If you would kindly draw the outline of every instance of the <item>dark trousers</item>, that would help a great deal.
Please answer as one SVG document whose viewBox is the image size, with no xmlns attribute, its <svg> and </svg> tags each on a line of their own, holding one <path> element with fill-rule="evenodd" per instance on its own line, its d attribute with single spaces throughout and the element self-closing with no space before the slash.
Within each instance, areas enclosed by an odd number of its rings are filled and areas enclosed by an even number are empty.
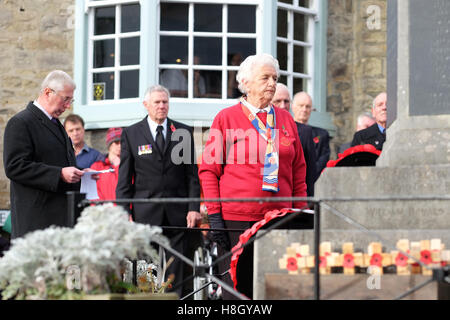
<svg viewBox="0 0 450 320">
<path fill-rule="evenodd" d="M 166 262 L 173 256 L 174 256 L 174 260 L 168 268 L 166 272 L 166 278 L 172 273 L 175 277 L 172 284 L 173 290 L 168 288 L 167 292 L 176 292 L 180 298 L 185 296 L 193 291 L 193 268 L 180 259 L 166 250 Z M 195 250 L 201 245 L 201 235 L 199 231 L 190 231 L 167 229 L 163 229 L 163 234 L 169 239 L 171 248 L 179 253 L 180 253 L 192 261 L 193 259 Z M 166 218 L 163 222 L 162 226 L 170 226 Z"/>
<path fill-rule="evenodd" d="M 244 248 L 243 252 L 240 254 L 236 268 L 237 291 L 238 291 L 253 300 L 253 243 Z M 314 216 L 309 214 L 301 214 L 288 222 L 276 228 L 278 229 L 313 229 Z M 225 221 L 225 227 L 228 229 L 246 229 L 251 228 L 256 221 Z M 219 273 L 222 274 L 226 272 L 230 268 L 231 256 L 219 262 Z M 228 233 L 231 245 L 231 249 L 238 243 L 241 232 L 229 231 Z M 238 298 L 222 288 L 222 298 L 225 300 L 237 300 Z M 234 285 L 228 272 L 221 279 L 233 288 Z M 263 228 L 264 230 L 284 218 L 276 218 L 267 223 Z M 229 252 L 219 246 L 219 257 Z"/>
</svg>

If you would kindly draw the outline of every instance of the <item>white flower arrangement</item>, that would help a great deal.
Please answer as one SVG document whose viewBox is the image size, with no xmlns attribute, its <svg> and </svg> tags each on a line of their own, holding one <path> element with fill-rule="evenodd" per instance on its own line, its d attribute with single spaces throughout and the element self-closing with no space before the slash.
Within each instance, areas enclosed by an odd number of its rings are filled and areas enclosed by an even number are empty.
<svg viewBox="0 0 450 320">
<path fill-rule="evenodd" d="M 122 275 L 126 259 L 134 260 L 143 259 L 157 265 L 159 261 L 158 254 L 151 244 L 152 240 L 169 246 L 169 240 L 163 235 L 161 228 L 137 223 L 129 221 L 127 212 L 121 207 L 109 203 L 104 205 L 90 206 L 84 209 L 74 228 L 52 227 L 32 232 L 23 237 L 12 240 L 12 246 L 0 260 L 0 288 L 3 299 L 42 299 L 61 298 L 66 299 L 77 298 L 76 294 L 95 293 L 109 293 L 115 289 L 110 286 L 122 281 Z M 78 291 L 71 290 L 74 285 Z"/>
</svg>

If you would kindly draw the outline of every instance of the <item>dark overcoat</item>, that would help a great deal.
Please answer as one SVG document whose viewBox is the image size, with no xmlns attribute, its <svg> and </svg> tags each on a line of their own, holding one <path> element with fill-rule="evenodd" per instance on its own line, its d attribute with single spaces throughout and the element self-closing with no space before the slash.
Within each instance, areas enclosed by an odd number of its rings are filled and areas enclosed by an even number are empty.
<svg viewBox="0 0 450 320">
<path fill-rule="evenodd" d="M 10 179 L 11 213 L 11 238 L 20 237 L 31 231 L 47 228 L 51 225 L 62 226 L 69 226 L 66 191 L 80 191 L 80 183 L 68 184 L 61 179 L 61 171 L 63 167 L 76 166 L 75 156 L 72 144 L 59 120 L 56 125 L 36 106 L 31 101 L 26 108 L 11 118 L 6 125 L 4 136 L 4 148 L 3 159 L 6 176 Z"/>
</svg>

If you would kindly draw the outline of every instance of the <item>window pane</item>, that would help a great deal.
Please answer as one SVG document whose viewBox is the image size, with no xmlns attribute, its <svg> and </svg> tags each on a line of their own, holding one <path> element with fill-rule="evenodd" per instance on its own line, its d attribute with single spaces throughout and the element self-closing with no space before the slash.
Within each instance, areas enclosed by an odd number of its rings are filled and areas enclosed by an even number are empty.
<svg viewBox="0 0 450 320">
<path fill-rule="evenodd" d="M 307 28 L 308 24 L 307 25 L 308 20 L 305 15 L 296 13 L 294 15 L 294 40 L 302 41 L 306 41 L 307 40 L 306 36 L 307 32 Z"/>
<path fill-rule="evenodd" d="M 221 98 L 221 93 L 222 73 L 223 72 L 219 71 L 194 70 L 194 79 L 197 81 L 194 81 L 194 97 L 199 98 L 199 97 L 216 98 Z"/>
<path fill-rule="evenodd" d="M 198 59 L 196 64 L 207 65 L 222 65 L 222 38 L 198 37 L 194 37 L 194 54 Z"/>
<path fill-rule="evenodd" d="M 278 83 L 282 83 L 286 85 L 287 85 L 287 76 L 283 75 L 280 75 L 279 80 L 278 78 Z"/>
<path fill-rule="evenodd" d="M 194 31 L 205 32 L 222 32 L 222 5 L 214 5 L 200 4 L 196 4 L 194 8 Z"/>
<path fill-rule="evenodd" d="M 187 83 L 187 70 L 175 69 L 161 69 L 159 83 L 169 89 L 171 97 L 187 97 L 188 84 Z"/>
<path fill-rule="evenodd" d="M 283 10 L 278 10 L 277 13 L 277 36 L 287 38 L 287 31 L 288 27 L 287 18 L 287 11 Z"/>
<path fill-rule="evenodd" d="M 299 6 L 307 8 L 311 7 L 310 6 L 310 0 L 299 0 Z"/>
<path fill-rule="evenodd" d="M 121 49 L 120 64 L 123 65 L 135 65 L 139 64 L 140 42 L 140 37 L 134 37 L 130 38 L 125 38 L 121 39 Z"/>
<path fill-rule="evenodd" d="M 180 36 L 160 36 L 160 64 L 175 64 L 177 63 L 182 64 L 187 64 L 188 48 L 188 38 Z"/>
<path fill-rule="evenodd" d="M 114 74 L 113 72 L 109 72 L 107 73 L 94 73 L 93 76 L 94 91 L 93 94 L 93 100 L 114 99 Z M 98 87 L 103 88 L 103 94 L 102 96 L 99 92 Z M 96 88 L 95 84 L 98 84 L 97 89 L 96 91 Z"/>
<path fill-rule="evenodd" d="M 189 9 L 188 4 L 177 4 L 161 3 L 161 15 L 160 30 L 169 31 L 188 31 L 188 10 Z"/>
<path fill-rule="evenodd" d="M 250 55 L 254 55 L 256 52 L 256 39 L 232 38 L 228 38 L 228 65 L 238 65 Z"/>
<path fill-rule="evenodd" d="M 242 94 L 239 89 L 238 87 L 238 83 L 236 79 L 237 71 L 233 70 L 232 71 L 228 71 L 228 75 L 227 92 L 227 98 L 236 98 L 241 96 Z"/>
<path fill-rule="evenodd" d="M 124 99 L 125 98 L 134 98 L 139 96 L 139 70 L 130 70 L 128 71 L 121 71 L 120 74 L 120 98 Z"/>
<path fill-rule="evenodd" d="M 128 32 L 139 31 L 140 29 L 140 5 L 138 4 L 134 4 L 130 5 L 123 5 L 122 7 L 121 30 L 122 33 Z"/>
<path fill-rule="evenodd" d="M 277 58 L 279 62 L 280 70 L 286 70 L 287 72 L 287 44 L 282 42 L 277 42 Z"/>
<path fill-rule="evenodd" d="M 248 5 L 228 5 L 228 32 L 237 33 L 256 33 L 256 7 Z"/>
<path fill-rule="evenodd" d="M 304 79 L 302 78 L 294 78 L 293 81 L 293 90 L 294 94 L 301 91 L 304 91 L 303 82 Z"/>
<path fill-rule="evenodd" d="M 282 3 L 293 4 L 293 0 L 279 0 L 278 2 Z"/>
<path fill-rule="evenodd" d="M 115 42 L 114 38 L 109 40 L 94 41 L 94 68 L 110 67 L 114 67 L 115 49 Z"/>
<path fill-rule="evenodd" d="M 94 34 L 94 35 L 115 34 L 115 7 L 104 7 L 102 8 L 96 8 L 95 11 Z"/>
<path fill-rule="evenodd" d="M 293 70 L 294 72 L 305 73 L 307 72 L 305 65 L 305 48 L 300 46 L 294 46 L 294 66 Z"/>
</svg>

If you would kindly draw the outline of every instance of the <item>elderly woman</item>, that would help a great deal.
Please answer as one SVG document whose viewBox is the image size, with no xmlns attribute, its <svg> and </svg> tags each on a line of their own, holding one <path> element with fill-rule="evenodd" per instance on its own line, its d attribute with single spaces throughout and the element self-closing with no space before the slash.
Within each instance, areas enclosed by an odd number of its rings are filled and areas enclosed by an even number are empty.
<svg viewBox="0 0 450 320">
<path fill-rule="evenodd" d="M 274 95 L 279 74 L 279 62 L 268 54 L 250 56 L 241 64 L 236 78 L 243 96 L 238 103 L 219 112 L 214 119 L 199 168 L 199 175 L 205 199 L 212 198 L 297 197 L 306 197 L 305 171 L 306 167 L 302 149 L 295 122 L 290 114 L 285 110 L 273 107 L 270 103 Z M 206 202 L 211 228 L 248 229 L 255 223 L 264 218 L 264 214 L 270 210 L 286 208 L 302 208 L 306 206 L 305 202 L 282 201 L 261 203 L 257 202 Z M 252 250 L 244 250 L 239 259 L 238 282 L 237 290 L 252 299 Z M 219 244 L 219 255 L 224 254 L 238 243 L 240 232 L 212 232 L 213 240 Z M 222 273 L 229 269 L 231 259 L 226 259 L 218 269 Z M 227 292 L 223 291 L 224 299 L 233 298 Z M 225 281 L 231 284 L 230 278 L 226 276 Z"/>
</svg>

